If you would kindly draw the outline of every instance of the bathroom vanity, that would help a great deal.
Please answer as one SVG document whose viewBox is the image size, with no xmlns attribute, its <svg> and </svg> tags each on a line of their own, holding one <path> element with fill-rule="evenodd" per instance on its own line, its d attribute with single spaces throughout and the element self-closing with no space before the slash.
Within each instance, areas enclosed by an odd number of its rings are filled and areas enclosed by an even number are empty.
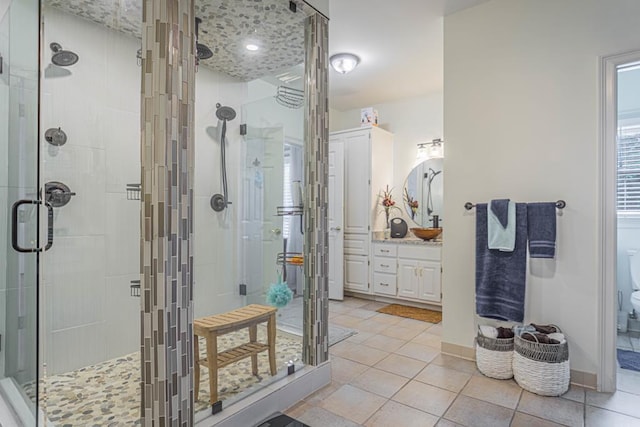
<svg viewBox="0 0 640 427">
<path fill-rule="evenodd" d="M 351 266 L 351 280 L 345 280 L 345 290 L 362 295 L 366 295 L 400 299 L 421 303 L 440 305 L 441 301 L 441 243 L 425 241 L 412 238 L 375 240 L 371 242 L 372 247 L 370 265 L 356 266 Z M 350 276 L 349 271 L 350 267 L 347 261 L 346 278 Z"/>
</svg>

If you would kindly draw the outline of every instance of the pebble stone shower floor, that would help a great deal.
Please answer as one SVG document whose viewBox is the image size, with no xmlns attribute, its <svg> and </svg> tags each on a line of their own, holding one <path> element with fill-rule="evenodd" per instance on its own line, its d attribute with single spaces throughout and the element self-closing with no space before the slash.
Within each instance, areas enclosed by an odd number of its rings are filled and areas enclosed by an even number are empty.
<svg viewBox="0 0 640 427">
<path fill-rule="evenodd" d="M 139 424 L 140 402 L 140 365 L 138 352 L 66 373 L 47 377 L 46 412 L 47 419 L 59 427 L 82 426 L 106 426 L 113 427 Z M 258 357 L 259 372 L 257 377 L 251 374 L 250 358 L 219 369 L 219 398 L 223 401 L 233 397 L 255 385 L 270 378 L 267 352 L 262 352 Z M 301 338 L 285 334 L 278 330 L 276 341 L 276 361 L 279 372 L 285 368 L 287 361 L 294 359 L 301 360 L 302 346 Z M 223 351 L 248 341 L 248 333 L 246 329 L 218 337 L 219 351 Z M 195 403 L 195 412 L 207 410 L 209 404 L 208 369 L 201 369 L 200 397 Z M 266 343 L 266 328 L 258 327 L 258 340 Z M 206 347 L 204 339 L 200 340 L 201 358 L 206 358 Z M 27 390 L 27 394 L 33 397 L 33 388 Z M 41 406 L 45 405 L 41 400 Z"/>
</svg>

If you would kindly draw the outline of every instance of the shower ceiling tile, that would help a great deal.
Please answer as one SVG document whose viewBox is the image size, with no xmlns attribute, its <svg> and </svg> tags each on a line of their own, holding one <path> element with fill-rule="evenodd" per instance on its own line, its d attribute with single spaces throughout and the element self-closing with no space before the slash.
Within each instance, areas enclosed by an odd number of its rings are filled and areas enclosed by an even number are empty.
<svg viewBox="0 0 640 427">
<path fill-rule="evenodd" d="M 246 81 L 267 76 L 304 62 L 304 23 L 309 7 L 298 1 L 298 12 L 294 13 L 289 10 L 289 2 L 284 0 L 196 0 L 195 5 L 196 16 L 202 19 L 199 30 L 199 42 L 210 48 L 215 55 L 211 59 L 201 60 L 199 64 Z M 45 0 L 44 4 L 64 11 L 134 37 L 141 39 L 141 24 L 142 4 L 141 0 Z M 250 42 L 260 46 L 259 51 L 251 52 L 244 47 Z"/>
</svg>

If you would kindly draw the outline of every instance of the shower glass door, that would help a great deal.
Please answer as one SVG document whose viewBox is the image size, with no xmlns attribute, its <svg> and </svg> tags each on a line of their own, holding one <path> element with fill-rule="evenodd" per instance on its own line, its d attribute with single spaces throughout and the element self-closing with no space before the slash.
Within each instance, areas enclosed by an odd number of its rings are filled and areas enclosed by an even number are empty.
<svg viewBox="0 0 640 427">
<path fill-rule="evenodd" d="M 47 216 L 38 199 L 38 82 L 39 2 L 35 0 L 15 0 L 0 3 L 0 239 L 0 299 L 0 425 L 17 425 L 32 426 L 37 424 L 37 359 L 38 347 L 37 328 L 38 274 L 39 254 L 46 242 L 46 230 L 38 236 L 38 217 L 46 223 Z"/>
<path fill-rule="evenodd" d="M 283 157 L 284 133 L 282 125 L 275 125 L 266 119 L 266 114 L 273 109 L 273 98 L 266 98 L 261 100 L 246 104 L 242 107 L 242 120 L 246 124 L 245 147 L 243 162 L 241 222 L 243 233 L 243 258 L 246 266 L 241 270 L 246 275 L 244 279 L 247 286 L 247 303 L 265 304 L 265 296 L 269 286 L 278 280 L 278 275 L 283 275 L 282 254 L 285 250 L 283 236 L 283 216 L 279 215 L 283 199 L 283 178 L 284 162 Z"/>
</svg>

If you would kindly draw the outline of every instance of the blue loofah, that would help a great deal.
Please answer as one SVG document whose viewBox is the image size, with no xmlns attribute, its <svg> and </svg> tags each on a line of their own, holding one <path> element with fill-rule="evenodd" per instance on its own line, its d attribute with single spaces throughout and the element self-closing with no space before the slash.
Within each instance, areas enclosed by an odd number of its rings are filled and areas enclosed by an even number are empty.
<svg viewBox="0 0 640 427">
<path fill-rule="evenodd" d="M 266 300 L 268 304 L 279 308 L 286 306 L 292 299 L 293 293 L 289 288 L 286 282 L 283 282 L 279 274 L 277 283 L 271 284 L 267 292 L 266 296 Z"/>
</svg>

